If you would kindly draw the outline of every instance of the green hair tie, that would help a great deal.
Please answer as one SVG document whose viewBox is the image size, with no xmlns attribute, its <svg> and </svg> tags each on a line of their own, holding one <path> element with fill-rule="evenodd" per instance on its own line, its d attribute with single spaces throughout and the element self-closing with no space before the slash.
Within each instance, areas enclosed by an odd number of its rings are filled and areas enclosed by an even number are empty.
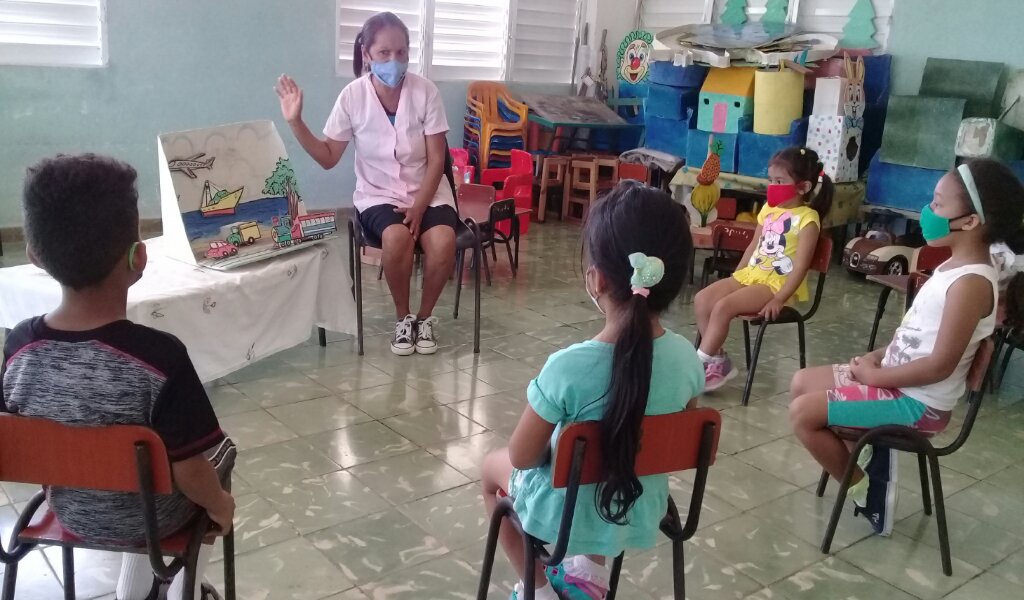
<svg viewBox="0 0 1024 600">
<path fill-rule="evenodd" d="M 651 257 L 639 252 L 629 254 L 628 259 L 634 270 L 630 282 L 634 294 L 641 295 L 648 298 L 650 288 L 658 284 L 664 276 L 665 270 L 663 261 L 659 258 L 655 257 Z"/>
</svg>

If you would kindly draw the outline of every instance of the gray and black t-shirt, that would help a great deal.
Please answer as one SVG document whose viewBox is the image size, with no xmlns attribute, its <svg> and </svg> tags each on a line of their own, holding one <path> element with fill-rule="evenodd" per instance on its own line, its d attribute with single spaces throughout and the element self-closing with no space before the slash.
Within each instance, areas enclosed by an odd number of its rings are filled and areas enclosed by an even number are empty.
<svg viewBox="0 0 1024 600">
<path fill-rule="evenodd" d="M 215 455 L 235 452 L 221 429 L 208 397 L 182 343 L 172 335 L 127 321 L 118 321 L 90 331 L 62 331 L 49 328 L 40 316 L 22 322 L 8 335 L 4 347 L 0 411 L 51 420 L 68 425 L 140 425 L 152 428 L 162 438 L 172 463 L 202 454 Z M 83 538 L 115 543 L 139 543 L 145 539 L 138 495 L 121 493 L 55 488 L 49 490 L 48 501 L 64 528 Z M 178 492 L 156 499 L 161 536 L 169 534 L 189 523 L 199 508 Z"/>
</svg>

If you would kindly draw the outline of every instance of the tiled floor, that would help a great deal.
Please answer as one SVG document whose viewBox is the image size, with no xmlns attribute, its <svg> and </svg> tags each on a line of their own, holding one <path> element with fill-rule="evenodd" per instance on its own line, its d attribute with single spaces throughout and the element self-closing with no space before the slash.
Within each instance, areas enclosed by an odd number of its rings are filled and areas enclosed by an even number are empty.
<svg viewBox="0 0 1024 600">
<path fill-rule="evenodd" d="M 387 346 L 391 304 L 371 268 L 366 273 L 368 339 L 364 358 L 356 356 L 351 338 L 336 335 L 325 350 L 310 344 L 262 361 L 209 389 L 223 425 L 242 447 L 236 477 L 239 597 L 249 599 L 355 600 L 474 598 L 485 523 L 478 491 L 479 463 L 485 453 L 504 444 L 523 408 L 525 387 L 552 351 L 593 334 L 601 324 L 582 288 L 578 229 L 554 223 L 533 226 L 525 243 L 519 279 L 512 281 L 503 260 L 483 301 L 483 352 L 473 356 L 471 303 L 464 303 L 461 319 L 451 321 L 452 289 L 444 295 L 439 331 L 446 346 L 436 357 L 392 357 Z M 975 599 L 1024 597 L 1024 391 L 1024 376 L 1013 367 L 1000 393 L 987 397 L 974 434 L 963 450 L 943 462 L 955 576 L 941 575 L 934 518 L 923 515 L 913 462 L 903 461 L 899 521 L 890 540 L 872 537 L 867 523 L 845 511 L 830 557 L 817 550 L 834 497 L 816 498 L 812 492 L 819 470 L 791 435 L 786 412 L 788 381 L 797 366 L 795 332 L 778 327 L 767 342 L 750 407 L 740 407 L 741 382 L 701 401 L 723 411 L 721 454 L 711 473 L 699 532 L 686 551 L 689 598 L 785 599 L 824 598 Z M 811 364 L 844 360 L 864 350 L 877 293 L 874 287 L 834 269 L 820 311 L 808 328 Z M 620 599 L 671 598 L 670 546 L 665 544 L 627 558 Z M 59 594 L 59 554 L 34 552 L 21 567 L 19 599 L 56 598 Z M 118 557 L 81 551 L 78 556 L 80 598 L 112 598 Z M 6 484 L 0 490 L 0 528 L 5 536 L 27 489 Z M 687 336 L 694 334 L 692 306 L 687 296 L 664 318 L 670 327 Z M 492 598 L 506 597 L 513 579 L 508 566 L 499 562 Z M 671 477 L 677 500 L 689 498 L 690 476 Z M 1 265 L 24 260 L 12 252 Z M 219 583 L 218 563 L 210 576 Z M 888 315 L 887 334 L 897 316 Z M 740 353 L 735 337 L 729 347 Z"/>
</svg>

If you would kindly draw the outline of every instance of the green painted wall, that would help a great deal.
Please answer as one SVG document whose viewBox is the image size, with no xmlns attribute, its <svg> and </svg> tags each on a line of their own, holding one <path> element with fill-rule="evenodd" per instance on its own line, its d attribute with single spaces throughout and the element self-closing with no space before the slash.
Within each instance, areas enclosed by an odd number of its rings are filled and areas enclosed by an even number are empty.
<svg viewBox="0 0 1024 600">
<path fill-rule="evenodd" d="M 0 227 L 21 223 L 20 192 L 25 168 L 42 157 L 61 152 L 93 151 L 110 154 L 130 162 L 140 171 L 140 208 L 145 217 L 159 217 L 156 141 L 157 133 L 256 119 L 274 119 L 286 143 L 311 206 L 349 205 L 354 182 L 351 151 L 330 173 L 319 168 L 295 144 L 281 117 L 272 86 L 281 72 L 292 74 L 305 89 L 305 116 L 313 131 L 320 131 L 338 93 L 350 79 L 335 76 L 334 56 L 334 0 L 303 0 L 299 3 L 262 0 L 107 0 L 109 66 L 96 69 L 35 68 L 0 66 L 0 182 Z M 465 83 L 439 83 L 451 126 L 450 141 L 461 146 L 461 125 L 465 104 Z M 567 91 L 567 86 L 547 87 L 554 92 Z"/>
<path fill-rule="evenodd" d="M 925 62 L 928 57 L 949 58 L 1003 62 L 1019 69 L 1024 68 L 1024 37 L 1021 33 L 1021 27 L 1024 22 L 1024 2 L 1020 0 L 988 0 L 967 2 L 963 0 L 896 0 L 889 49 L 894 56 L 893 91 L 897 94 L 917 94 Z"/>
</svg>

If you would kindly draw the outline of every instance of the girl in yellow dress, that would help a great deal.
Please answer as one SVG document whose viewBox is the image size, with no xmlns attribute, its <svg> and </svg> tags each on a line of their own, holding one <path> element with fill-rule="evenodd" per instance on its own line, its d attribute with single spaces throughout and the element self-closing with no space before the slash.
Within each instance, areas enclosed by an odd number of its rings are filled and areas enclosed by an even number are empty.
<svg viewBox="0 0 1024 600">
<path fill-rule="evenodd" d="M 730 278 L 720 280 L 700 291 L 695 298 L 695 308 L 701 340 L 698 354 L 705 367 L 705 391 L 715 391 L 736 375 L 737 371 L 722 348 L 727 337 L 731 321 L 739 315 L 757 314 L 768 320 L 775 319 L 789 300 L 805 301 L 808 295 L 805 278 L 814 254 L 820 230 L 820 220 L 830 209 L 834 193 L 834 186 L 830 178 L 822 172 L 823 165 L 814 151 L 804 148 L 793 147 L 781 151 L 771 158 L 768 169 L 769 181 L 766 204 L 759 214 L 753 242 L 747 249 L 740 264 L 747 264 Z"/>
</svg>

